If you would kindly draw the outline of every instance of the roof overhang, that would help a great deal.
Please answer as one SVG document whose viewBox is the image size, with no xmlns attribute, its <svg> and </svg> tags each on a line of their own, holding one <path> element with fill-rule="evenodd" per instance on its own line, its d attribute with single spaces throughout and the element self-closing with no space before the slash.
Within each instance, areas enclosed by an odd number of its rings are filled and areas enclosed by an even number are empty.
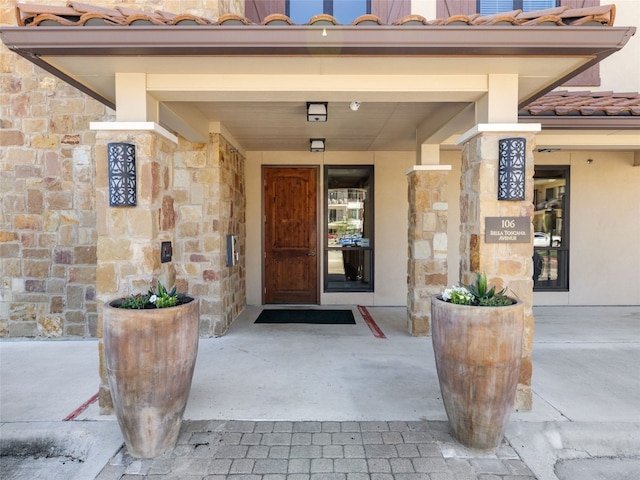
<svg viewBox="0 0 640 480">
<path fill-rule="evenodd" d="M 429 57 L 436 72 L 442 62 L 452 58 L 460 60 L 457 66 L 449 61 L 449 73 L 464 74 L 468 69 L 465 59 L 480 58 L 488 64 L 495 58 L 520 58 L 542 66 L 553 59 L 564 58 L 574 67 L 569 70 L 561 64 L 552 69 L 541 68 L 541 79 L 519 94 L 522 106 L 585 69 L 621 49 L 635 32 L 634 27 L 582 27 L 578 28 L 477 26 L 473 27 L 395 27 L 335 26 L 324 28 L 304 26 L 244 26 L 214 26 L 184 27 L 177 26 L 105 27 L 5 27 L 0 30 L 3 42 L 13 51 L 81 88 L 107 104 L 114 100 L 103 97 L 91 87 L 91 78 L 82 78 L 75 71 L 73 62 L 64 62 L 65 71 L 57 68 L 63 58 L 76 57 L 78 69 L 89 58 L 109 57 L 113 75 L 119 70 L 114 58 L 145 57 L 140 68 L 150 60 L 166 57 L 192 57 L 197 69 L 195 58 L 210 57 L 284 56 L 305 57 Z M 175 71 L 170 62 L 162 61 L 165 72 Z"/>
<path fill-rule="evenodd" d="M 545 94 L 572 77 L 621 49 L 635 32 L 634 27 L 607 27 L 484 26 L 464 27 L 440 26 L 333 26 L 322 28 L 315 26 L 259 26 L 255 25 L 182 27 L 166 26 L 0 27 L 2 41 L 13 51 L 110 107 L 116 108 L 115 73 L 144 73 L 148 75 L 149 93 L 168 105 L 188 104 L 193 106 L 193 102 L 248 99 L 266 102 L 280 98 L 307 98 L 314 92 L 326 101 L 358 100 L 396 102 L 446 102 L 459 104 L 458 111 L 487 93 L 485 77 L 492 74 L 518 75 L 518 102 L 520 107 Z M 233 92 L 233 87 L 221 87 L 219 82 L 226 79 L 233 84 L 244 78 L 261 78 L 297 75 L 309 83 L 295 92 L 286 84 L 282 92 L 261 82 L 253 89 Z M 344 83 L 344 87 L 323 91 L 314 82 L 326 75 Z M 368 85 L 366 78 L 377 78 L 378 87 Z"/>
</svg>

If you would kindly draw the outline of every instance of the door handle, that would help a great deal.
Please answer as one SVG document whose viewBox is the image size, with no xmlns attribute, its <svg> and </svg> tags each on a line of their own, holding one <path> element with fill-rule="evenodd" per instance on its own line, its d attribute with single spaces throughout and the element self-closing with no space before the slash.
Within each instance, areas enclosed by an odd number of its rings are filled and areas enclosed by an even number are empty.
<svg viewBox="0 0 640 480">
<path fill-rule="evenodd" d="M 316 256 L 316 251 L 311 251 L 306 254 L 308 256 Z"/>
</svg>

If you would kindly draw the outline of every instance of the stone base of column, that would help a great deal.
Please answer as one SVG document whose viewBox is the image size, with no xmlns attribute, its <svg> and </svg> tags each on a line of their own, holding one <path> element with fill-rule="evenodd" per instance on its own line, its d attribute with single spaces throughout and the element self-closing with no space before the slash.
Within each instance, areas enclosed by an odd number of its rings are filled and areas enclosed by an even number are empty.
<svg viewBox="0 0 640 480">
<path fill-rule="evenodd" d="M 114 413 L 112 396 L 108 385 L 102 384 L 99 386 L 98 399 L 99 411 L 100 415 L 110 415 Z"/>
<path fill-rule="evenodd" d="M 408 268 L 408 293 L 407 304 L 408 332 L 414 336 L 423 336 L 431 334 L 430 319 L 430 297 L 442 291 L 447 286 L 447 218 L 448 214 L 447 191 L 448 177 L 451 166 L 442 165 L 416 166 L 408 173 L 409 191 Z"/>
<path fill-rule="evenodd" d="M 532 393 L 531 387 L 527 385 L 519 384 L 516 391 L 516 395 L 514 409 L 517 411 L 531 411 L 533 406 Z"/>
</svg>

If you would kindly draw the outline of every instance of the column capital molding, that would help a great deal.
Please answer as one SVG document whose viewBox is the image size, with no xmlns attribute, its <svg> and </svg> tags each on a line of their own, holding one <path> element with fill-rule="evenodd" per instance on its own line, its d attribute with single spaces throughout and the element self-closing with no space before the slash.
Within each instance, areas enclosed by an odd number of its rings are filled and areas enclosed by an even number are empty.
<svg viewBox="0 0 640 480">
<path fill-rule="evenodd" d="M 405 173 L 409 175 L 415 172 L 420 171 L 452 171 L 452 165 L 443 165 L 440 164 L 436 165 L 415 165 Z"/>
<path fill-rule="evenodd" d="M 173 134 L 155 122 L 136 122 L 132 121 L 120 122 L 90 122 L 90 130 L 95 131 L 103 130 L 104 131 L 147 131 L 154 132 L 164 137 L 175 144 L 177 144 L 178 140 L 177 136 Z"/>
<path fill-rule="evenodd" d="M 540 123 L 528 123 L 524 124 L 512 123 L 489 123 L 487 124 L 477 124 L 469 130 L 456 139 L 456 145 L 461 145 L 467 142 L 476 136 L 485 133 L 524 134 L 535 134 L 541 131 L 542 128 Z"/>
</svg>

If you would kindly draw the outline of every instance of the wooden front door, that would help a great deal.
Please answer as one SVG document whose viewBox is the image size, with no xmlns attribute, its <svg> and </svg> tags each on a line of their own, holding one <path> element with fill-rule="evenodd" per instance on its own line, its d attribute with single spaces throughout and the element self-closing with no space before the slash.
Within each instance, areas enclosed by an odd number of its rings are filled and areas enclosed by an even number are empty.
<svg viewBox="0 0 640 480">
<path fill-rule="evenodd" d="M 264 167 L 264 303 L 318 304 L 317 208 L 317 167 Z"/>
</svg>

